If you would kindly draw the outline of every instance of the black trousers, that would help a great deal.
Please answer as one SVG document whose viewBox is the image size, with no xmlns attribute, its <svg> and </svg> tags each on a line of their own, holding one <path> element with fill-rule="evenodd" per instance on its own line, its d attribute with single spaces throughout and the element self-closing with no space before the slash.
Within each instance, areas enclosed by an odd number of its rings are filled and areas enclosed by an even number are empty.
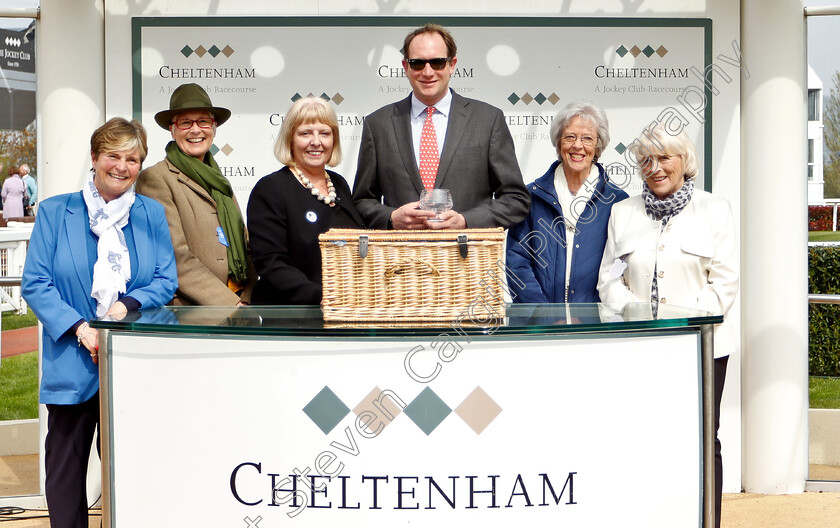
<svg viewBox="0 0 840 528">
<path fill-rule="evenodd" d="M 722 486 L 722 480 L 723 472 L 722 467 L 721 444 L 718 436 L 718 432 L 720 424 L 720 409 L 729 356 L 716 358 L 714 362 L 714 373 L 715 419 L 715 494 L 714 498 L 715 502 L 715 510 L 716 528 L 720 528 L 721 522 Z"/>
<path fill-rule="evenodd" d="M 93 435 L 97 431 L 97 445 L 98 441 L 99 409 L 99 396 L 98 391 L 91 399 L 84 403 L 73 405 L 48 404 L 48 432 L 45 443 L 45 491 L 49 512 L 51 528 L 88 528 L 88 504 L 86 492 L 86 483 L 87 469 Z"/>
</svg>

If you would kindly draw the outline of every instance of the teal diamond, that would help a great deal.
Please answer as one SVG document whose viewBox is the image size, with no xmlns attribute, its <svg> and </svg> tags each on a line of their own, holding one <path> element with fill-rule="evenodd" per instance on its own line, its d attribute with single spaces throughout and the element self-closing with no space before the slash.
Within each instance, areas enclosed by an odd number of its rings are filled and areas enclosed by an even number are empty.
<svg viewBox="0 0 840 528">
<path fill-rule="evenodd" d="M 215 58 L 217 55 L 221 53 L 221 50 L 215 45 L 213 45 L 208 51 L 208 53 L 212 54 L 210 55 Z"/>
<path fill-rule="evenodd" d="M 334 393 L 328 386 L 326 386 L 302 409 L 318 427 L 327 435 L 350 411 L 350 410 Z"/>
<path fill-rule="evenodd" d="M 507 98 L 511 104 L 515 105 L 521 99 L 514 93 L 513 93 Z"/>
<path fill-rule="evenodd" d="M 210 151 L 211 155 L 215 156 L 219 151 L 221 149 L 214 144 L 212 145 L 211 146 Z"/>
<path fill-rule="evenodd" d="M 649 45 L 642 50 L 642 51 L 648 58 L 652 57 L 650 56 L 655 53 L 655 50 Z"/>
<path fill-rule="evenodd" d="M 320 98 L 324 100 L 329 102 L 330 101 L 330 97 L 325 93 L 322 93 L 320 96 Z"/>
<path fill-rule="evenodd" d="M 403 411 L 427 436 L 431 433 L 452 411 L 430 388 L 426 387 Z"/>
<path fill-rule="evenodd" d="M 292 102 L 296 102 L 298 100 L 302 98 L 302 97 L 299 93 L 295 93 L 291 98 Z"/>
<path fill-rule="evenodd" d="M 616 53 L 621 57 L 624 57 L 628 52 L 627 48 L 625 46 L 621 45 L 620 47 L 616 49 Z"/>
<path fill-rule="evenodd" d="M 619 155 L 623 155 L 626 150 L 626 146 L 623 143 L 619 142 L 614 148 L 618 153 Z"/>
<path fill-rule="evenodd" d="M 187 45 L 185 45 L 180 52 L 187 58 L 193 53 L 193 49 L 191 48 Z"/>
<path fill-rule="evenodd" d="M 535 101 L 540 105 L 541 105 L 545 102 L 547 98 L 541 93 L 538 94 L 538 95 L 534 97 L 534 101 Z"/>
</svg>

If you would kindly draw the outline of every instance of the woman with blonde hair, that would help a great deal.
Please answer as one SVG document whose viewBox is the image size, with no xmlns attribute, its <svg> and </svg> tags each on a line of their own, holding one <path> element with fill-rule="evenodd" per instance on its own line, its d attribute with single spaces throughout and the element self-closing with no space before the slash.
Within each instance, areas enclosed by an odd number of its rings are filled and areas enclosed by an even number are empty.
<svg viewBox="0 0 840 528">
<path fill-rule="evenodd" d="M 361 217 L 353 205 L 350 188 L 342 176 L 325 168 L 341 162 L 341 152 L 337 117 L 331 105 L 324 99 L 309 96 L 297 100 L 286 114 L 275 144 L 275 156 L 285 167 L 262 178 L 252 190 L 247 209 L 248 226 L 253 262 L 260 278 L 252 296 L 252 304 L 315 305 L 322 301 L 321 262 L 318 235 L 332 228 L 364 228 Z"/>
<path fill-rule="evenodd" d="M 672 133 L 659 124 L 644 131 L 634 146 L 634 154 L 644 180 L 642 194 L 614 205 L 609 221 L 607 242 L 600 269 L 598 287 L 602 302 L 610 303 L 651 302 L 656 312 L 660 303 L 686 307 L 726 315 L 734 303 L 739 286 L 739 253 L 731 207 L 725 199 L 695 188 L 694 181 L 698 172 L 697 157 L 694 146 L 684 131 Z M 735 351 L 735 339 L 730 321 L 726 320 L 715 331 L 715 414 L 716 432 L 719 425 L 720 406 L 729 355 Z M 716 438 L 715 499 L 717 526 L 720 526 L 722 467 L 720 440 Z"/>
</svg>

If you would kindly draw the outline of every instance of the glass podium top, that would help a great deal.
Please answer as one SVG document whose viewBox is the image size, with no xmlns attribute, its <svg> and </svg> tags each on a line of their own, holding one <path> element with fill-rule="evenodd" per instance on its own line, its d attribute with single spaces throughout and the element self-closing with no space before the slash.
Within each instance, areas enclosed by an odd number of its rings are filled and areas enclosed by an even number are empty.
<svg viewBox="0 0 840 528">
<path fill-rule="evenodd" d="M 339 337 L 405 337 L 439 335 L 443 333 L 475 336 L 490 335 L 554 335 L 561 334 L 691 328 L 724 322 L 722 315 L 664 304 L 634 303 L 624 304 L 580 303 L 576 304 L 508 304 L 504 317 L 486 317 L 482 320 L 471 319 L 467 313 L 461 318 L 446 322 L 402 322 L 398 321 L 364 322 L 343 322 L 325 321 L 319 306 L 268 306 L 222 307 L 170 306 L 132 312 L 120 320 L 107 317 L 91 322 L 91 327 L 115 331 L 194 334 Z"/>
</svg>

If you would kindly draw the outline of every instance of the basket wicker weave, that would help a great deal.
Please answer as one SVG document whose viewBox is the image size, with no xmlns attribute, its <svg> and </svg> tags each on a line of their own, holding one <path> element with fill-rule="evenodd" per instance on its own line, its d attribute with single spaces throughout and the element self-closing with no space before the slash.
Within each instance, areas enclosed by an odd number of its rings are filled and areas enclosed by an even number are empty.
<svg viewBox="0 0 840 528">
<path fill-rule="evenodd" d="M 487 229 L 401 231 L 378 231 L 333 229 L 319 236 L 322 259 L 323 307 L 324 321 L 453 321 L 466 316 L 472 320 L 504 317 L 503 289 L 498 277 L 504 275 L 498 265 L 502 258 L 504 230 Z"/>
</svg>

